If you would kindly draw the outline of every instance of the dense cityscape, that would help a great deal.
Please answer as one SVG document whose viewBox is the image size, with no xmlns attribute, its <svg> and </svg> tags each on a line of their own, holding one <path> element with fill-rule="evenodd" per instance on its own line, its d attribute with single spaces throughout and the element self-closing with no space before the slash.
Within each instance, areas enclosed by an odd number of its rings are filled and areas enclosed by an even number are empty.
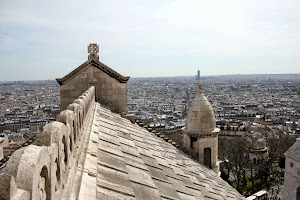
<svg viewBox="0 0 300 200">
<path fill-rule="evenodd" d="M 222 130 L 245 130 L 250 127 L 257 126 L 272 125 L 272 127 L 286 132 L 291 134 L 295 134 L 299 133 L 299 98 L 300 92 L 299 81 L 299 75 L 237 75 L 233 76 L 203 77 L 204 93 L 213 106 L 215 113 L 218 127 Z M 128 104 L 129 112 L 135 114 L 137 118 L 149 123 L 153 127 L 164 132 L 173 132 L 181 129 L 185 124 L 185 116 L 189 105 L 198 92 L 198 85 L 199 81 L 194 77 L 177 77 L 173 78 L 151 78 L 131 79 L 128 85 Z"/>
<path fill-rule="evenodd" d="M 27 200 L 33 199 L 48 200 L 58 199 L 147 200 L 300 200 L 300 11 L 300 1 L 207 1 L 203 0 L 131 1 L 51 1 L 0 1 L 0 63 L 2 67 L 0 75 L 0 199 Z"/>
<path fill-rule="evenodd" d="M 263 188 L 268 189 L 271 196 L 280 198 L 280 193 L 283 182 L 284 154 L 300 134 L 299 113 L 299 100 L 300 90 L 299 85 L 300 79 L 299 75 L 231 75 L 233 76 L 202 77 L 204 93 L 214 108 L 217 126 L 221 130 L 219 134 L 219 160 L 223 178 L 236 187 L 239 192 L 248 195 Z M 159 131 L 164 133 L 180 144 L 182 143 L 182 129 L 185 125 L 185 118 L 189 105 L 197 94 L 199 81 L 197 77 L 178 77 L 174 78 L 155 78 L 133 79 L 129 82 L 128 97 L 128 104 L 129 112 L 135 114 L 137 118 Z M 276 194 L 274 189 L 269 187 L 276 185 Z"/>
<path fill-rule="evenodd" d="M 60 113 L 59 102 L 59 87 L 55 81 L 19 81 L 15 82 L 8 82 L 0 83 L 0 137 L 5 138 L 6 135 L 9 141 L 9 146 L 4 147 L 4 157 L 18 148 L 30 138 L 34 136 L 37 131 L 42 131 L 43 126 L 48 122 L 55 120 L 55 116 Z"/>
<path fill-rule="evenodd" d="M 230 75 L 226 76 L 216 76 L 202 77 L 204 94 L 213 106 L 217 123 L 217 127 L 221 129 L 219 136 L 219 161 L 221 165 L 222 177 L 231 183 L 235 182 L 239 192 L 246 192 L 251 189 L 238 185 L 245 176 L 252 177 L 253 183 L 250 187 L 254 189 L 262 184 L 254 184 L 254 173 L 262 179 L 265 174 L 268 180 L 277 181 L 281 184 L 283 178 L 281 173 L 274 174 L 262 171 L 267 167 L 278 170 L 280 169 L 280 160 L 285 152 L 293 143 L 295 138 L 300 136 L 300 98 L 300 75 Z M 20 82 L 0 82 L 0 134 L 2 138 L 4 156 L 8 155 L 32 137 L 48 122 L 55 120 L 56 115 L 60 112 L 59 104 L 59 85 L 54 81 L 24 81 Z M 160 132 L 168 134 L 177 144 L 182 144 L 182 130 L 185 126 L 185 118 L 190 104 L 198 92 L 199 77 L 189 77 L 147 78 L 131 78 L 128 84 L 128 111 L 138 119 Z M 229 161 L 231 157 L 228 144 L 237 146 L 251 140 L 252 146 L 248 146 L 249 152 L 244 147 L 243 155 L 247 154 L 251 164 L 247 163 L 233 163 L 241 166 L 235 169 Z M 270 140 L 275 138 L 281 141 L 274 156 L 272 158 L 269 150 L 273 151 Z M 231 136 L 246 136 L 248 137 L 229 137 Z M 240 139 L 246 138 L 246 142 Z M 273 162 L 267 162 L 270 158 Z"/>
</svg>

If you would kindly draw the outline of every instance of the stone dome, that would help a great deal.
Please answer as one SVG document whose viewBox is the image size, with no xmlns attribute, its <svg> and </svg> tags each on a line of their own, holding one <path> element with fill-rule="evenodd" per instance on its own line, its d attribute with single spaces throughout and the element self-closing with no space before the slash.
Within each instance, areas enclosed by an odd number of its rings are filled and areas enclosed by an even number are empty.
<svg viewBox="0 0 300 200">
<path fill-rule="evenodd" d="M 199 92 L 198 94 L 190 105 L 186 119 L 186 124 L 185 131 L 192 132 L 200 132 L 211 131 L 215 129 L 216 127 L 216 122 L 214 112 L 212 107 L 210 103 L 203 93 L 202 88 L 203 90 L 203 85 L 201 81 L 199 83 Z"/>
</svg>

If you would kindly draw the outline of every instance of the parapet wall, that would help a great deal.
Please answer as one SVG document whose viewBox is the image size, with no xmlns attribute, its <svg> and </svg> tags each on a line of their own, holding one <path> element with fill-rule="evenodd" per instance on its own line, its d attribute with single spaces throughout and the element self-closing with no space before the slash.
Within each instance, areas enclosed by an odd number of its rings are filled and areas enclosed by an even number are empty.
<svg viewBox="0 0 300 200">
<path fill-rule="evenodd" d="M 44 126 L 43 132 L 37 134 L 35 143 L 26 147 L 20 149 L 14 152 L 0 173 L 0 199 L 18 199 L 22 200 L 33 199 L 68 199 L 74 181 L 80 152 L 82 151 L 83 145 L 85 138 L 88 133 L 89 125 L 91 123 L 95 106 L 95 89 L 93 85 L 87 90 L 63 111 L 57 117 L 56 121 L 50 123 Z"/>
</svg>

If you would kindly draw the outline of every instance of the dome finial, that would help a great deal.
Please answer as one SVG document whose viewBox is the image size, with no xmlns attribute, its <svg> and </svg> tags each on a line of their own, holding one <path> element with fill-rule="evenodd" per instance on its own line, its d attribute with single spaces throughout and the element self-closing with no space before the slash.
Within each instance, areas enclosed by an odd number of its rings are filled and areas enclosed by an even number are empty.
<svg viewBox="0 0 300 200">
<path fill-rule="evenodd" d="M 202 93 L 203 91 L 203 84 L 201 80 L 199 82 L 199 93 Z"/>
</svg>

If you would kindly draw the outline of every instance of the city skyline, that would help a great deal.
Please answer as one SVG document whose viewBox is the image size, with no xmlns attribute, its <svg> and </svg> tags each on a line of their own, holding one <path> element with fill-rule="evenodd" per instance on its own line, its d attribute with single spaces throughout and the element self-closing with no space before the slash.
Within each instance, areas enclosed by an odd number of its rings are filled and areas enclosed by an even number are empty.
<svg viewBox="0 0 300 200">
<path fill-rule="evenodd" d="M 53 1 L 49 2 L 21 1 L 1 1 L 0 6 L 0 81 L 37 80 L 51 80 L 62 77 L 87 60 L 87 47 L 89 43 L 98 43 L 100 50 L 100 61 L 125 76 L 142 77 L 193 76 L 201 69 L 201 76 L 214 75 L 251 74 L 300 74 L 300 12 L 300 1 L 292 1 L 276 2 L 270 1 L 251 1 L 246 2 L 234 1 L 219 2 L 215 1 L 150 1 L 133 1 L 129 2 L 117 1 L 92 1 L 84 4 L 79 1 L 65 2 Z"/>
</svg>

